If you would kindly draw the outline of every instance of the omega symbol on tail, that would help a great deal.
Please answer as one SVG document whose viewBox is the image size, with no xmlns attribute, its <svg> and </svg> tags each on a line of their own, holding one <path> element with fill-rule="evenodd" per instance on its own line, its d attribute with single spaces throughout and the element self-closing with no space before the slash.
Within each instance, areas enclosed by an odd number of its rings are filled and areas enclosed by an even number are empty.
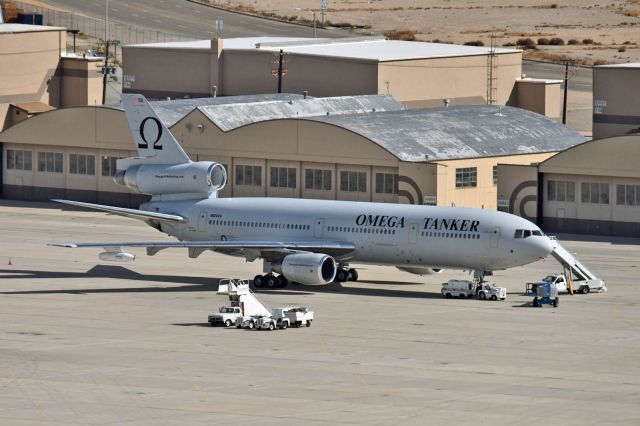
<svg viewBox="0 0 640 426">
<path fill-rule="evenodd" d="M 162 135 L 162 127 L 160 122 L 157 118 L 153 117 L 146 117 L 141 123 L 139 129 L 139 133 L 143 141 L 143 142 L 138 144 L 138 148 L 144 149 L 148 149 L 149 141 L 146 134 L 146 123 L 150 120 L 156 124 L 157 130 L 156 134 L 155 139 L 152 143 L 153 149 L 162 150 L 162 144 L 160 143 L 160 139 Z"/>
</svg>

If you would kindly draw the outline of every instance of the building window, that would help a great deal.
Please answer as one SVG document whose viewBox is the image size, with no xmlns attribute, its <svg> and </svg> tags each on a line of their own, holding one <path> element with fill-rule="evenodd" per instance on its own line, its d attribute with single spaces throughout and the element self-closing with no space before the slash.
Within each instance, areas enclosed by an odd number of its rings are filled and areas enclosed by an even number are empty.
<svg viewBox="0 0 640 426">
<path fill-rule="evenodd" d="M 547 199 L 550 201 L 575 202 L 575 182 L 569 181 L 561 181 L 549 180 L 547 183 Z"/>
<path fill-rule="evenodd" d="M 276 188 L 296 188 L 296 168 L 276 167 L 270 167 L 270 186 Z"/>
<path fill-rule="evenodd" d="M 385 194 L 398 194 L 398 174 L 382 173 L 376 173 L 376 185 L 375 192 Z"/>
<path fill-rule="evenodd" d="M 332 186 L 331 177 L 331 170 L 311 169 L 305 169 L 305 189 L 320 190 L 331 190 Z"/>
<path fill-rule="evenodd" d="M 456 168 L 456 188 L 465 187 L 477 187 L 477 167 L 470 167 L 466 168 Z"/>
<path fill-rule="evenodd" d="M 609 185 L 605 183 L 597 183 L 583 182 L 581 185 L 581 199 L 582 203 L 601 204 L 609 204 Z"/>
<path fill-rule="evenodd" d="M 344 192 L 367 192 L 367 183 L 366 185 L 367 176 L 366 172 L 345 171 L 341 171 L 340 176 L 340 190 Z"/>
<path fill-rule="evenodd" d="M 498 169 L 497 165 L 494 165 L 492 170 L 493 182 L 494 185 L 497 185 L 498 181 Z"/>
<path fill-rule="evenodd" d="M 25 150 L 14 150 L 8 149 L 6 153 L 7 157 L 7 169 L 24 170 L 32 170 L 32 152 Z"/>
<path fill-rule="evenodd" d="M 111 177 L 115 176 L 116 172 L 116 161 L 122 157 L 102 156 L 101 160 L 102 170 L 102 176 Z"/>
<path fill-rule="evenodd" d="M 95 156 L 91 155 L 77 154 L 70 154 L 69 159 L 69 174 L 88 175 L 95 175 Z"/>
<path fill-rule="evenodd" d="M 47 152 L 38 152 L 38 171 L 41 172 L 59 173 L 63 173 L 63 153 Z"/>
<path fill-rule="evenodd" d="M 240 165 L 236 165 L 236 180 L 235 185 L 253 186 L 262 186 L 262 166 Z"/>
<path fill-rule="evenodd" d="M 640 206 L 640 185 L 618 184 L 617 188 L 616 205 L 636 206 Z"/>
</svg>

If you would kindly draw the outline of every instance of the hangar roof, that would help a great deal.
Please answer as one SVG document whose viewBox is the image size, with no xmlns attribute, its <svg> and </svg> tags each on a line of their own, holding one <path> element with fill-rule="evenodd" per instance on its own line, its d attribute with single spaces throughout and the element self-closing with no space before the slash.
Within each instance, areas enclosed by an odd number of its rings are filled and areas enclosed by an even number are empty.
<svg viewBox="0 0 640 426">
<path fill-rule="evenodd" d="M 59 31 L 66 31 L 66 28 L 60 27 L 49 26 L 39 25 L 21 24 L 15 23 L 5 23 L 0 25 L 0 34 L 5 33 L 17 33 L 36 32 Z"/>
<path fill-rule="evenodd" d="M 329 123 L 358 133 L 388 150 L 401 160 L 412 162 L 485 157 L 560 151 L 586 141 L 583 136 L 563 125 L 542 115 L 526 110 L 512 107 L 483 105 L 444 108 L 384 112 L 372 114 L 348 115 L 338 115 L 312 118 L 313 120 Z"/>
<path fill-rule="evenodd" d="M 556 121 L 539 114 L 519 108 L 489 105 L 459 106 L 447 108 L 406 110 L 405 106 L 389 95 L 370 95 L 304 99 L 303 95 L 289 94 L 263 94 L 210 98 L 202 98 L 152 102 L 152 106 L 164 123 L 170 127 L 196 108 L 221 130 L 227 132 L 243 126 L 277 119 L 302 119 L 330 124 L 361 135 L 387 150 L 402 161 L 415 162 L 498 156 L 561 151 L 586 141 L 583 136 Z"/>
<path fill-rule="evenodd" d="M 223 50 L 263 50 L 276 52 L 282 49 L 287 52 L 308 55 L 354 59 L 383 62 L 388 61 L 483 55 L 491 53 L 491 47 L 472 46 L 436 43 L 400 41 L 401 40 L 386 40 L 382 37 L 351 37 L 331 39 L 317 38 L 258 37 L 224 39 Z M 129 46 L 137 48 L 210 49 L 211 40 L 138 44 Z M 493 53 L 500 54 L 521 52 L 516 49 L 494 48 Z"/>
</svg>

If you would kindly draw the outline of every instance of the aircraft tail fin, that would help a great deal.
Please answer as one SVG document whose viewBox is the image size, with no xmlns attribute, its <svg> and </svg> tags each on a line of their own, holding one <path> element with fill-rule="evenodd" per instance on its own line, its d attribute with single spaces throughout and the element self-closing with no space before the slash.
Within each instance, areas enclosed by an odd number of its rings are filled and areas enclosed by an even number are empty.
<svg viewBox="0 0 640 426">
<path fill-rule="evenodd" d="M 144 96 L 139 94 L 122 94 L 121 99 L 132 134 L 140 156 L 147 158 L 155 164 L 176 164 L 189 163 L 191 161 L 178 142 L 173 136 L 165 125 L 160 119 Z"/>
</svg>

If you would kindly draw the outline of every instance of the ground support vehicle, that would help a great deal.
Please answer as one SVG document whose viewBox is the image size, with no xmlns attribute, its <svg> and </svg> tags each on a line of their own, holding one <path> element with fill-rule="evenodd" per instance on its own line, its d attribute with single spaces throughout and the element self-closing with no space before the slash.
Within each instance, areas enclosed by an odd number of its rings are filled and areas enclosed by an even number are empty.
<svg viewBox="0 0 640 426">
<path fill-rule="evenodd" d="M 218 314 L 213 314 L 208 316 L 208 322 L 213 326 L 221 325 L 227 327 L 236 324 L 237 319 L 242 317 L 242 312 L 240 306 L 233 306 L 229 307 L 221 307 Z"/>
<path fill-rule="evenodd" d="M 457 297 L 462 298 L 470 298 L 474 296 L 476 290 L 477 284 L 476 282 L 467 280 L 450 280 L 447 282 L 442 284 L 441 294 L 447 298 Z"/>
<path fill-rule="evenodd" d="M 600 292 L 607 290 L 603 280 L 599 279 L 594 279 L 580 280 L 574 279 L 571 283 L 571 292 L 567 277 L 563 274 L 552 274 L 547 276 L 543 279 L 537 282 L 528 284 L 526 289 L 535 295 L 537 286 L 550 283 L 557 287 L 558 291 L 563 293 L 566 292 L 572 293 L 573 292 L 584 294 L 594 291 Z"/>
<path fill-rule="evenodd" d="M 558 288 L 552 283 L 547 283 L 543 285 L 538 285 L 536 289 L 536 295 L 534 298 L 532 303 L 534 307 L 540 307 L 545 304 L 554 305 L 552 306 L 557 307 L 559 302 L 558 292 Z"/>
<path fill-rule="evenodd" d="M 495 286 L 495 284 L 491 285 L 487 283 L 480 283 L 478 293 L 478 298 L 482 300 L 505 300 L 507 292 L 506 288 L 500 287 Z"/>
<path fill-rule="evenodd" d="M 289 319 L 285 316 L 277 318 L 273 316 L 260 316 L 256 322 L 256 330 L 274 330 L 278 328 L 281 329 L 286 329 L 289 327 L 290 323 Z M 276 308 L 274 311 L 278 309 Z"/>
<path fill-rule="evenodd" d="M 299 306 L 291 306 L 284 309 L 284 315 L 289 319 L 291 327 L 299 327 L 303 325 L 310 327 L 314 317 L 313 311 L 308 311 L 305 307 Z"/>
</svg>

